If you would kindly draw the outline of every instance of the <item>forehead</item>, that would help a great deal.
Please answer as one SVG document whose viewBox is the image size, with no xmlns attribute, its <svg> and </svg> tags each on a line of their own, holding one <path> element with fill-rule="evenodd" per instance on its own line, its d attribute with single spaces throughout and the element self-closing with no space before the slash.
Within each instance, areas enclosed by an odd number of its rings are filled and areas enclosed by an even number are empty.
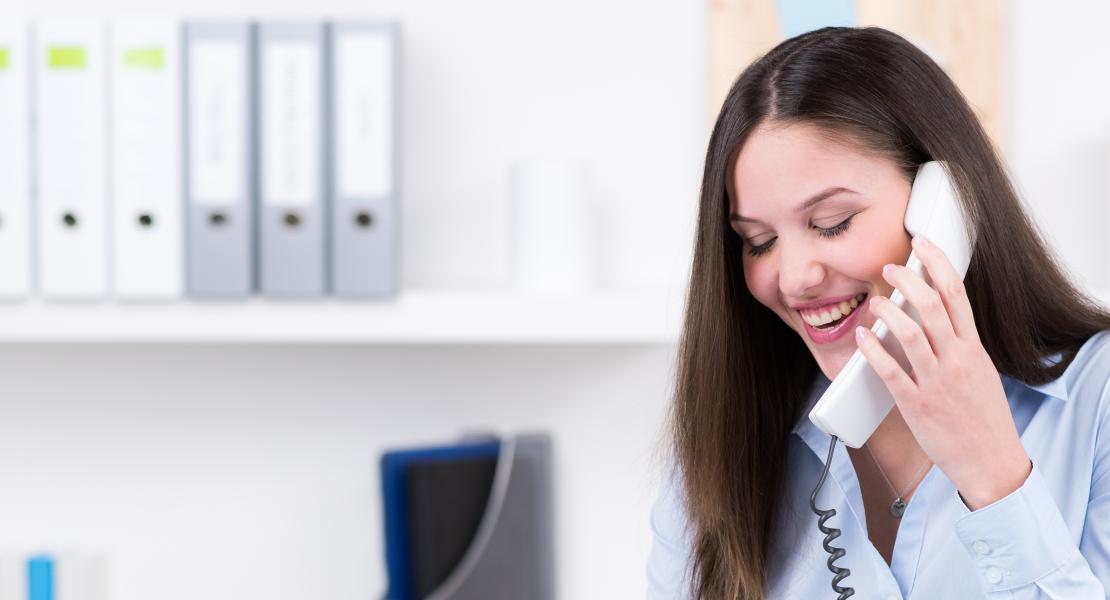
<svg viewBox="0 0 1110 600">
<path fill-rule="evenodd" d="M 835 135 L 806 124 L 765 124 L 753 130 L 735 157 L 734 167 L 727 183 L 731 209 L 750 216 L 756 216 L 771 207 L 784 205 L 792 207 L 811 195 L 830 186 L 842 186 L 854 189 L 865 188 L 880 172 L 895 169 L 893 163 L 877 155 L 865 152 L 847 138 L 836 139 Z"/>
</svg>

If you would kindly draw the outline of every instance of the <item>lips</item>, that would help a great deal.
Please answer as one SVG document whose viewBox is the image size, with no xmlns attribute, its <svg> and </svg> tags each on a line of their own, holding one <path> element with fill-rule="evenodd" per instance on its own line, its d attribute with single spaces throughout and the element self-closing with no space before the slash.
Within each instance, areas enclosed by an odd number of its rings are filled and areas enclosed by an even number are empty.
<svg viewBox="0 0 1110 600">
<path fill-rule="evenodd" d="M 850 331 L 852 331 L 859 320 L 865 302 L 862 302 L 855 308 L 834 327 L 830 330 L 823 331 L 815 328 L 807 323 L 803 319 L 803 325 L 811 340 L 818 344 L 825 344 L 833 342 L 843 337 Z"/>
<path fill-rule="evenodd" d="M 827 304 L 818 308 L 801 310 L 800 313 L 804 321 L 817 328 L 825 328 L 828 323 L 836 321 L 842 318 L 851 312 L 857 305 L 865 300 L 868 296 L 867 292 L 863 292 L 847 300 L 841 301 L 839 303 Z"/>
</svg>

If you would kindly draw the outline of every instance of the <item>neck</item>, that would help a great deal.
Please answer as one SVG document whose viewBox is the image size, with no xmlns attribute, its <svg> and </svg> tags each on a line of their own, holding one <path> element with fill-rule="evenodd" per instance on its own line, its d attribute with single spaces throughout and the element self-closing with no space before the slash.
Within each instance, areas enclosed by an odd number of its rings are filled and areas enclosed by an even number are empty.
<svg viewBox="0 0 1110 600">
<path fill-rule="evenodd" d="M 914 476 L 929 459 L 916 440 L 896 405 L 879 426 L 867 442 L 868 447 L 883 471 L 895 486 L 900 489 L 915 482 L 907 481 Z M 852 452 L 867 454 L 867 448 L 861 448 Z"/>
</svg>

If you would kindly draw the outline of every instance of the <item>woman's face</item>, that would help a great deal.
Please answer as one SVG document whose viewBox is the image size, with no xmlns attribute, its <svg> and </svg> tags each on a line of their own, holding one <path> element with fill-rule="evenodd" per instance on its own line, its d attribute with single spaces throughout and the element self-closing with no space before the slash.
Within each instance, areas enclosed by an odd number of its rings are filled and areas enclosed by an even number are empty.
<svg viewBox="0 0 1110 600">
<path fill-rule="evenodd" d="M 887 263 L 905 264 L 911 251 L 910 237 L 903 224 L 911 186 L 892 160 L 863 152 L 846 142 L 832 142 L 811 125 L 763 124 L 753 131 L 737 157 L 732 181 L 727 182 L 732 228 L 744 239 L 743 264 L 746 283 L 754 298 L 772 310 L 802 337 L 825 375 L 833 380 L 856 350 L 855 324 L 870 328 L 877 319 L 869 312 L 866 299 L 853 310 L 851 304 L 863 294 L 889 296 L 893 289 L 882 276 L 881 269 Z M 844 307 L 851 312 L 827 332 L 807 324 L 806 318 L 836 318 Z"/>
</svg>

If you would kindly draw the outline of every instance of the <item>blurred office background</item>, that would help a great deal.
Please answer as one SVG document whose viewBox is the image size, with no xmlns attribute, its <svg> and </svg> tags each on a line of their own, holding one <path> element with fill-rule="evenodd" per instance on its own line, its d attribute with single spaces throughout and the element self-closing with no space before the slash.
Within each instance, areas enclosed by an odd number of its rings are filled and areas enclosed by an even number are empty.
<svg viewBox="0 0 1110 600">
<path fill-rule="evenodd" d="M 401 157 L 402 253 L 400 295 L 393 300 L 152 304 L 20 302 L 0 305 L 0 527 L 3 552 L 74 550 L 98 553 L 106 559 L 112 599 L 185 598 L 379 598 L 386 588 L 378 459 L 387 448 L 448 440 L 467 432 L 547 431 L 553 439 L 557 590 L 562 599 L 636 598 L 644 595 L 643 566 L 651 544 L 648 516 L 655 489 L 700 175 L 710 124 L 711 0 L 629 1 L 266 1 L 8 0 L 2 17 L 139 16 L 246 19 L 389 19 L 401 24 Z M 1003 2 L 1002 130 L 1006 159 L 1029 208 L 1078 281 L 1106 301 L 1110 287 L 1109 185 L 1110 84 L 1096 74 L 1110 51 L 1110 37 L 1100 30 L 1110 10 L 1093 2 Z M 510 173 L 513 164 L 543 157 L 585 164 L 598 235 L 596 288 L 568 295 L 522 293 L 514 287 Z"/>
</svg>

